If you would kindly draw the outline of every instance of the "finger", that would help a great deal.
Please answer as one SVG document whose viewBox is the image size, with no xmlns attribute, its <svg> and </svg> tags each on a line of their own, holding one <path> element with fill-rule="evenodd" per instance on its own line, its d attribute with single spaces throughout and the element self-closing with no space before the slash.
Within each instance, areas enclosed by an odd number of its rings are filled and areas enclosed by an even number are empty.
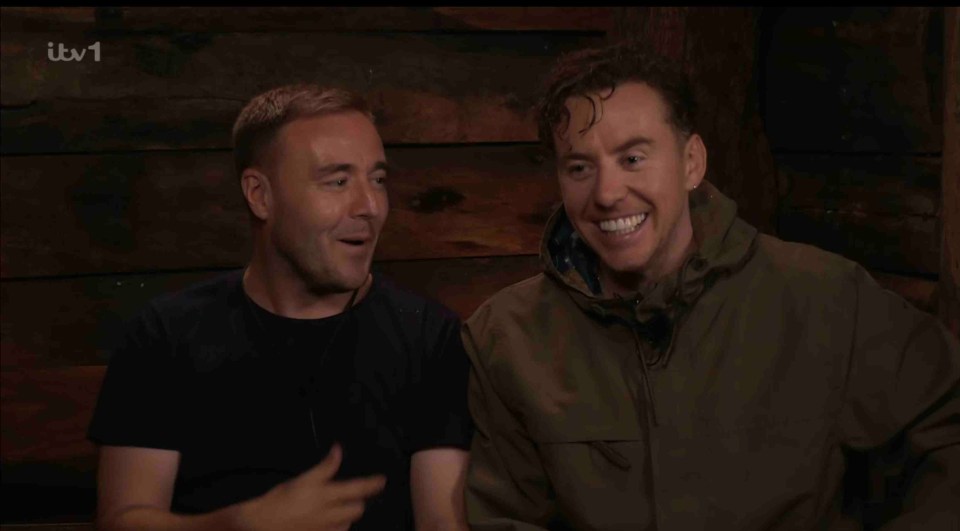
<svg viewBox="0 0 960 531">
<path fill-rule="evenodd" d="M 305 472 L 301 475 L 308 479 L 324 482 L 328 481 L 334 477 L 340 466 L 342 458 L 342 449 L 338 443 L 334 443 L 327 455 L 321 462 Z"/>
<path fill-rule="evenodd" d="M 386 477 L 382 475 L 372 476 L 352 479 L 332 483 L 330 486 L 330 493 L 332 501 L 346 502 L 361 501 L 374 495 L 382 491 L 386 483 Z"/>
</svg>

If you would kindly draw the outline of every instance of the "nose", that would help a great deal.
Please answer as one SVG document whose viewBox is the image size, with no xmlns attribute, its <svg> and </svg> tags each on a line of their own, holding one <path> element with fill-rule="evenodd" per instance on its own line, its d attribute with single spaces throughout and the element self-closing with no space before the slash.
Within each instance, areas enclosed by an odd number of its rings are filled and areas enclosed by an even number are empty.
<svg viewBox="0 0 960 531">
<path fill-rule="evenodd" d="M 594 182 L 593 199 L 597 206 L 606 209 L 614 207 L 621 200 L 627 195 L 627 184 L 623 173 L 614 169 L 610 169 L 598 168 L 596 177 Z"/>
<path fill-rule="evenodd" d="M 352 215 L 359 218 L 370 219 L 378 217 L 382 208 L 379 199 L 382 192 L 376 189 L 373 184 L 365 179 L 357 179 L 361 183 L 354 188 L 352 207 Z"/>
</svg>

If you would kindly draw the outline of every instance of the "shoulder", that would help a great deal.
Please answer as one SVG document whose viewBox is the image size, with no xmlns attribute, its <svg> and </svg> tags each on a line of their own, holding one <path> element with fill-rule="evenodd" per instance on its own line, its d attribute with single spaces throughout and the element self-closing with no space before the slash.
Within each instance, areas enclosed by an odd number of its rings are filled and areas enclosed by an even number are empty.
<svg viewBox="0 0 960 531">
<path fill-rule="evenodd" d="M 473 314 L 465 323 L 469 328 L 476 330 L 485 328 L 502 321 L 522 321 L 539 307 L 545 304 L 557 289 L 545 274 L 541 273 L 501 289 L 481 304 Z"/>
<path fill-rule="evenodd" d="M 531 337 L 539 337 L 549 329 L 549 325 L 573 303 L 560 286 L 541 272 L 534 276 L 504 288 L 496 293 L 481 305 L 464 323 L 464 341 L 469 342 L 468 353 L 476 357 L 475 362 L 484 363 L 499 350 L 498 345 L 511 344 L 520 338 Z"/>
<path fill-rule="evenodd" d="M 208 306 L 213 304 L 226 302 L 227 298 L 237 294 L 241 282 L 243 270 L 233 270 L 215 276 L 204 281 L 193 284 L 183 289 L 159 296 L 151 300 L 149 305 L 160 311 L 187 311 Z"/>
<path fill-rule="evenodd" d="M 784 303 L 790 303 L 797 308 L 811 310 L 824 306 L 845 306 L 855 303 L 857 296 L 857 285 L 861 277 L 869 276 L 863 268 L 853 260 L 808 244 L 784 241 L 768 235 L 760 234 L 755 255 L 741 273 L 755 295 L 764 292 L 768 294 L 782 293 Z"/>
<path fill-rule="evenodd" d="M 459 337 L 461 322 L 459 316 L 446 306 L 433 299 L 417 293 L 410 289 L 399 285 L 386 277 L 376 273 L 374 287 L 358 308 L 359 312 L 362 317 L 361 326 L 369 330 L 372 336 L 389 338 L 391 343 L 411 352 L 431 352 L 439 345 L 445 343 L 453 336 Z"/>
<path fill-rule="evenodd" d="M 765 272 L 776 276 L 788 284 L 806 287 L 812 284 L 828 284 L 837 285 L 850 281 L 860 267 L 856 262 L 840 255 L 805 243 L 789 242 L 767 235 L 760 234 L 758 238 L 758 243 L 755 261 Z"/>
<path fill-rule="evenodd" d="M 131 320 L 128 325 L 157 329 L 167 335 L 177 335 L 185 329 L 194 327 L 203 320 L 215 316 L 226 316 L 230 307 L 236 307 L 242 300 L 242 290 L 241 286 L 242 270 L 233 270 L 194 284 L 180 290 L 161 295 L 150 300 Z"/>
</svg>

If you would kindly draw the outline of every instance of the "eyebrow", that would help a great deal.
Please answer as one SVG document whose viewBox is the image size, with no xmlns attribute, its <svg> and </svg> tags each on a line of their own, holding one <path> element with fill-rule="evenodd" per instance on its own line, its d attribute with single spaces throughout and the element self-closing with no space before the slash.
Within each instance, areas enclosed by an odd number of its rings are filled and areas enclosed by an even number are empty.
<svg viewBox="0 0 960 531">
<path fill-rule="evenodd" d="M 317 169 L 316 174 L 321 177 L 335 173 L 342 172 L 350 172 L 355 169 L 355 165 L 348 163 L 332 163 L 321 166 Z M 378 161 L 371 169 L 370 173 L 377 171 L 389 171 L 389 167 L 385 161 Z"/>
<path fill-rule="evenodd" d="M 619 145 L 614 151 L 618 153 L 621 152 L 626 151 L 632 148 L 642 146 L 648 146 L 654 144 L 653 140 L 646 137 L 641 136 L 637 136 L 631 138 L 624 142 Z"/>
<path fill-rule="evenodd" d="M 620 153 L 635 147 L 653 145 L 654 141 L 646 137 L 640 136 L 632 137 L 622 143 L 614 149 L 614 153 Z M 583 153 L 570 151 L 571 152 L 563 156 L 562 160 L 566 161 L 577 160 L 582 160 L 589 161 L 593 158 Z"/>
<path fill-rule="evenodd" d="M 354 167 L 354 165 L 347 163 L 330 163 L 332 164 L 327 164 L 318 168 L 316 174 L 321 177 L 334 173 L 341 172 L 350 172 Z"/>
</svg>

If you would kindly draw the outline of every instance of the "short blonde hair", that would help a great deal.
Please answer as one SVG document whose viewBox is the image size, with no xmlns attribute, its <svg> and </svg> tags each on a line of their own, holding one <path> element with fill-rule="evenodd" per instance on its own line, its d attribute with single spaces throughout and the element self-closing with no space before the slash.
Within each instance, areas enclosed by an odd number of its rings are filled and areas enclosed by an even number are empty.
<svg viewBox="0 0 960 531">
<path fill-rule="evenodd" d="M 349 111 L 361 112 L 374 122 L 374 117 L 368 104 L 362 96 L 340 88 L 326 87 L 310 84 L 297 84 L 278 87 L 257 95 L 249 101 L 239 114 L 232 131 L 232 139 L 236 172 L 239 178 L 245 169 L 262 162 L 279 129 L 284 125 L 297 119 Z"/>
</svg>

